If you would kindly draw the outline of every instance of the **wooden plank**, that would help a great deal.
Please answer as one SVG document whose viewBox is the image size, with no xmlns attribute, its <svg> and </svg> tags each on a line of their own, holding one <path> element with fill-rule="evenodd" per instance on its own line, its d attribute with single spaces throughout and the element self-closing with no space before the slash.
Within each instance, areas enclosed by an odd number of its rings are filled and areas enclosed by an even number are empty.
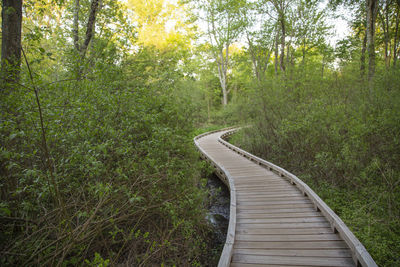
<svg viewBox="0 0 400 267">
<path fill-rule="evenodd" d="M 282 198 L 289 199 L 287 198 L 294 199 L 308 199 L 299 193 L 283 193 L 285 194 L 280 193 L 262 194 L 256 194 L 252 195 L 246 194 L 238 194 L 237 192 L 237 195 L 238 199 L 242 199 L 261 200 L 278 199 Z"/>
<path fill-rule="evenodd" d="M 311 201 L 307 199 L 302 199 L 304 200 L 297 200 L 289 201 L 291 200 L 283 201 L 285 200 L 275 201 L 242 201 L 238 204 L 239 206 L 243 205 L 250 206 L 256 206 L 263 205 L 268 206 L 283 205 L 302 204 L 312 204 L 312 202 Z"/>
<path fill-rule="evenodd" d="M 289 213 L 307 212 L 314 211 L 316 210 L 312 207 L 306 207 L 304 208 L 295 208 L 277 209 L 269 209 L 243 210 L 243 209 L 238 212 L 238 214 L 267 214 L 265 215 L 279 213 L 284 213 L 291 214 Z"/>
<path fill-rule="evenodd" d="M 264 177 L 266 177 L 267 176 L 265 172 L 261 170 L 244 171 L 240 171 L 236 170 L 237 171 L 227 169 L 231 174 L 234 178 L 235 177 L 246 175 L 250 175 L 253 176 L 258 175 Z M 272 176 L 270 177 L 274 177 L 276 176 Z M 277 181 L 279 181 L 278 178 Z"/>
<path fill-rule="evenodd" d="M 255 229 L 296 229 L 309 228 L 313 228 L 318 227 L 316 228 L 325 227 L 330 227 L 330 224 L 327 222 L 302 223 L 272 223 L 268 224 L 262 223 L 241 223 L 237 222 L 236 230 L 237 229 L 241 230 L 244 229 L 250 229 L 248 228 Z"/>
<path fill-rule="evenodd" d="M 237 206 L 237 207 L 239 211 L 244 210 L 269 210 L 276 209 L 295 208 L 301 208 L 310 207 L 308 208 L 314 207 L 313 204 L 309 203 L 298 203 L 294 204 L 289 204 L 269 205 L 270 206 L 262 205 L 257 205 L 259 206 L 253 205 L 241 204 Z"/>
<path fill-rule="evenodd" d="M 256 185 L 261 186 L 267 186 L 272 187 L 272 186 L 276 188 L 279 187 L 286 188 L 289 186 L 283 181 L 275 182 L 275 181 L 273 182 L 266 179 L 252 180 L 242 180 L 234 179 L 235 185 L 245 185 L 252 186 Z M 232 175 L 234 175 L 233 173 Z"/>
<path fill-rule="evenodd" d="M 240 197 L 244 196 L 255 197 L 266 197 L 285 196 L 303 196 L 303 195 L 300 191 L 296 190 L 296 191 L 288 193 L 289 192 L 284 193 L 276 192 L 270 192 L 266 193 L 262 192 L 251 192 L 253 191 L 248 192 L 244 191 L 240 191 L 236 192 L 237 196 Z"/>
<path fill-rule="evenodd" d="M 246 176 L 241 176 L 240 174 L 232 175 L 235 179 L 236 180 L 244 180 L 242 181 L 251 180 L 267 180 L 273 182 L 284 182 L 288 180 L 283 179 L 280 177 L 276 175 L 262 174 L 252 174 L 251 172 L 247 171 L 246 174 Z M 225 168 L 228 170 L 230 170 L 230 168 Z M 232 173 L 234 173 L 233 171 Z"/>
<path fill-rule="evenodd" d="M 255 203 L 259 203 L 267 205 L 270 204 L 291 204 L 308 203 L 312 204 L 312 202 L 306 198 L 302 196 L 275 196 L 270 197 L 266 196 L 268 197 L 260 197 L 256 198 L 248 197 L 238 197 L 240 203 L 247 204 L 247 202 L 250 202 L 255 204 L 253 205 L 258 205 Z"/>
<path fill-rule="evenodd" d="M 277 187 L 275 188 L 282 187 L 288 189 L 294 188 L 292 189 L 297 189 L 297 188 L 291 185 L 288 182 L 281 179 L 280 181 L 276 180 L 271 180 L 266 178 L 262 179 L 261 178 L 256 180 L 257 179 L 251 179 L 247 180 L 243 179 L 238 179 L 234 177 L 235 184 L 242 185 L 248 183 L 249 187 L 253 187 L 256 185 L 264 187 Z"/>
<path fill-rule="evenodd" d="M 238 200 L 241 202 L 245 202 L 249 201 L 260 202 L 267 201 L 265 202 L 278 201 L 285 201 L 283 200 L 292 201 L 303 200 L 307 200 L 307 198 L 303 196 L 288 196 L 282 195 L 280 196 L 259 196 L 255 197 L 243 196 L 237 196 Z"/>
<path fill-rule="evenodd" d="M 245 175 L 242 174 L 237 171 L 232 171 L 234 177 L 238 180 L 261 180 L 265 179 L 270 181 L 273 182 L 283 182 L 287 181 L 287 180 L 275 174 L 269 174 L 265 172 L 253 171 L 247 171 Z M 230 170 L 228 167 L 227 170 Z"/>
<path fill-rule="evenodd" d="M 294 267 L 299 265 L 285 265 L 267 264 L 254 264 L 238 263 L 232 262 L 230 265 L 230 267 Z"/>
<path fill-rule="evenodd" d="M 255 199 L 260 198 L 266 198 L 293 197 L 305 197 L 299 192 L 283 192 L 285 193 L 277 192 L 270 192 L 266 193 L 260 192 L 248 192 L 244 191 L 240 190 L 242 191 L 237 191 L 237 196 L 238 198 L 242 198 L 246 197 Z"/>
<path fill-rule="evenodd" d="M 235 178 L 244 178 L 259 177 L 263 177 L 267 175 L 267 176 L 276 177 L 280 177 L 274 173 L 270 171 L 266 170 L 266 175 L 262 174 L 264 175 L 251 175 L 247 174 L 245 175 L 235 176 Z"/>
<path fill-rule="evenodd" d="M 307 212 L 298 212 L 286 213 L 288 212 L 278 213 L 269 214 L 263 213 L 259 214 L 237 213 L 237 218 L 240 219 L 255 219 L 274 218 L 296 218 L 315 217 L 322 217 L 321 213 L 314 211 L 311 211 Z"/>
<path fill-rule="evenodd" d="M 268 181 L 237 181 L 236 179 L 235 184 L 239 187 L 254 188 L 263 187 L 263 189 L 278 190 L 283 190 L 297 189 L 295 188 L 291 188 L 287 185 L 283 183 L 268 183 Z"/>
<path fill-rule="evenodd" d="M 276 241 L 276 242 L 280 241 L 284 242 L 307 241 L 336 241 L 343 240 L 336 234 L 310 234 L 312 235 L 301 234 L 295 235 L 285 234 L 277 235 L 279 234 L 271 235 L 265 235 L 257 234 L 259 235 L 249 234 L 236 234 L 235 242 L 236 241 L 258 241 L 256 242 L 264 241 L 269 242 Z"/>
<path fill-rule="evenodd" d="M 264 242 L 242 241 L 236 241 L 233 248 L 244 248 L 267 249 L 323 249 L 347 249 L 348 247 L 344 241 L 303 241 L 291 242 L 293 241 L 285 242 Z"/>
<path fill-rule="evenodd" d="M 254 186 L 246 185 L 238 185 L 236 188 L 239 190 L 243 188 L 244 189 L 248 190 L 250 192 L 266 192 L 264 193 L 271 192 L 299 192 L 299 189 L 295 188 L 286 187 L 286 186 L 277 187 L 265 185 L 257 185 L 259 186 L 253 185 Z"/>
<path fill-rule="evenodd" d="M 267 262 L 269 264 L 292 265 L 309 266 L 334 266 L 351 267 L 355 265 L 351 258 L 330 258 L 308 257 L 302 257 L 280 256 L 268 256 L 254 255 L 234 254 L 232 260 L 233 262 L 238 263 L 262 264 Z"/>
<path fill-rule="evenodd" d="M 257 229 L 250 228 L 244 229 L 236 229 L 236 235 L 240 234 L 267 235 L 277 235 L 286 234 L 290 235 L 309 234 L 332 234 L 333 232 L 332 228 L 326 227 L 311 227 L 313 228 L 309 228 L 291 229 L 290 228 L 284 229 L 269 229 L 265 228 Z"/>
<path fill-rule="evenodd" d="M 316 249 L 312 250 L 312 249 L 305 250 L 297 249 L 294 250 L 284 249 L 234 249 L 233 253 L 236 254 L 254 255 L 277 256 L 299 256 L 297 257 L 305 256 L 312 257 L 310 256 L 317 257 L 329 257 L 348 258 L 352 257 L 350 249 L 324 249 L 326 250 Z"/>
<path fill-rule="evenodd" d="M 318 217 L 314 217 L 296 218 L 272 218 L 252 219 L 245 219 L 239 218 L 237 219 L 237 223 L 248 224 L 257 224 L 261 223 L 265 224 L 274 223 L 306 223 L 323 222 L 327 222 L 326 218 L 322 216 Z"/>
<path fill-rule="evenodd" d="M 247 173 L 249 171 L 260 171 L 266 174 L 267 175 L 273 176 L 275 174 L 273 173 L 267 173 L 266 169 L 262 168 L 261 168 L 257 165 L 253 163 L 254 164 L 243 164 L 241 160 L 237 160 L 235 165 L 224 164 L 225 169 L 229 169 L 229 172 L 232 173 L 235 171 L 242 171 Z"/>
</svg>

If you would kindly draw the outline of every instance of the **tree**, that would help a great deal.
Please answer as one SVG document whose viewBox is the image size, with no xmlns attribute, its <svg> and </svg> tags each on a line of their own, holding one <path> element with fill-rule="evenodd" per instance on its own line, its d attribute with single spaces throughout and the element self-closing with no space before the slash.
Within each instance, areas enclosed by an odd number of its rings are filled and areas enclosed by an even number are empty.
<svg viewBox="0 0 400 267">
<path fill-rule="evenodd" d="M 287 30 L 286 28 L 287 20 L 287 12 L 290 5 L 293 1 L 291 0 L 270 0 L 267 2 L 271 2 L 274 8 L 277 15 L 277 21 L 279 26 L 280 32 L 280 62 L 279 60 L 281 70 L 284 71 L 286 70 L 285 63 L 285 46 Z"/>
<path fill-rule="evenodd" d="M 384 0 L 381 2 L 381 6 L 378 10 L 378 16 L 381 28 L 383 32 L 384 54 L 385 64 L 386 68 L 389 68 L 392 56 L 393 54 L 394 63 L 395 61 L 397 52 L 396 49 L 398 45 L 398 38 L 397 40 L 399 21 L 399 10 L 400 0 L 396 4 L 394 0 Z M 393 36 L 393 46 L 391 39 Z"/>
<path fill-rule="evenodd" d="M 276 29 L 276 25 L 271 25 L 266 22 L 261 32 L 251 33 L 248 32 L 246 36 L 249 48 L 248 48 L 253 66 L 253 70 L 255 74 L 257 80 L 260 81 L 265 78 L 265 74 L 270 62 L 270 58 L 274 47 L 276 43 L 275 33 Z"/>
<path fill-rule="evenodd" d="M 94 32 L 96 20 L 96 16 L 100 8 L 100 4 L 101 0 L 91 0 L 89 15 L 86 27 L 86 31 L 84 40 L 82 44 L 79 43 L 79 16 L 81 4 L 80 6 L 80 0 L 75 0 L 74 18 L 73 25 L 73 38 L 74 46 L 79 56 L 78 62 L 77 75 L 77 80 L 81 79 L 82 73 L 82 69 L 80 65 L 80 62 L 85 59 L 86 53 L 90 42 L 94 36 Z"/>
<path fill-rule="evenodd" d="M 19 79 L 21 59 L 21 36 L 22 14 L 22 0 L 2 0 L 2 37 L 1 60 L 1 69 L 4 81 L 4 85 L 10 82 L 17 82 Z"/>
<path fill-rule="evenodd" d="M 288 28 L 288 16 L 290 12 L 291 6 L 295 0 L 265 0 L 259 4 L 259 11 L 263 13 L 268 15 L 275 23 L 276 34 L 275 37 L 275 73 L 278 74 L 278 64 L 279 62 L 279 67 L 283 72 L 286 70 L 285 57 L 286 40 L 288 31 L 287 26 Z"/>
<path fill-rule="evenodd" d="M 373 79 L 375 72 L 375 24 L 377 16 L 379 4 L 378 5 L 379 0 L 366 0 L 367 8 L 367 49 L 369 57 L 368 80 L 371 82 Z"/>
<path fill-rule="evenodd" d="M 181 3 L 172 4 L 165 0 L 149 0 L 145 1 L 139 0 L 128 0 L 128 7 L 133 11 L 132 18 L 136 22 L 137 37 L 139 45 L 148 46 L 153 46 L 160 50 L 164 50 L 171 47 L 171 43 L 184 42 L 189 42 L 187 37 L 191 34 L 190 24 L 186 20 L 186 11 L 183 4 Z"/>
<path fill-rule="evenodd" d="M 246 2 L 242 0 L 223 0 L 215 1 L 209 0 L 199 1 L 205 15 L 204 20 L 206 21 L 208 26 L 207 33 L 210 44 L 213 46 L 211 51 L 218 67 L 218 74 L 223 96 L 222 103 L 225 107 L 228 102 L 228 96 L 229 92 L 227 88 L 228 80 L 229 56 L 229 48 L 232 43 L 237 40 L 246 26 L 246 22 L 244 14 Z"/>
<path fill-rule="evenodd" d="M 362 48 L 361 63 L 361 75 L 363 76 L 364 69 L 364 65 L 365 55 L 364 57 L 365 50 L 367 51 L 369 59 L 368 66 L 368 81 L 372 82 L 375 71 L 375 45 L 376 21 L 378 13 L 379 7 L 379 0 L 365 0 L 364 5 L 365 3 L 366 24 L 365 22 L 366 33 L 366 37 L 363 43 L 367 44 L 366 45 L 366 49 Z M 357 3 L 361 3 L 364 1 L 356 0 L 352 1 L 348 0 L 332 0 L 331 5 L 334 9 L 341 5 L 353 5 Z"/>
<path fill-rule="evenodd" d="M 297 40 L 297 44 L 301 47 L 302 55 L 302 64 L 306 64 L 305 63 L 306 52 L 311 49 L 325 42 L 325 36 L 329 35 L 329 31 L 330 27 L 327 26 L 325 22 L 326 20 L 326 10 L 318 10 L 317 3 L 318 5 L 318 0 L 300 0 L 297 9 L 297 19 L 295 19 L 295 28 Z"/>
<path fill-rule="evenodd" d="M 393 67 L 396 67 L 397 60 L 400 53 L 399 45 L 400 33 L 399 29 L 400 19 L 400 0 L 397 0 L 396 3 L 397 3 L 395 9 L 395 25 L 394 36 L 393 55 Z"/>
</svg>

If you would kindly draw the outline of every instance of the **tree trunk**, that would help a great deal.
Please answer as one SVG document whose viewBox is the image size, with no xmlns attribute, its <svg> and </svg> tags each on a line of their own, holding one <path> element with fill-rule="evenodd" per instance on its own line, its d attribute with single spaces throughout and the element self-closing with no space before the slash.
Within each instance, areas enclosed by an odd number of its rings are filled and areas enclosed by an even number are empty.
<svg viewBox="0 0 400 267">
<path fill-rule="evenodd" d="M 397 1 L 396 12 L 395 30 L 394 38 L 393 51 L 393 67 L 396 67 L 397 60 L 398 54 L 398 45 L 399 37 L 398 39 L 399 31 L 400 13 L 400 1 Z"/>
<path fill-rule="evenodd" d="M 228 97 L 227 88 L 226 79 L 223 79 L 223 81 L 221 81 L 221 84 L 223 96 L 222 102 L 223 106 L 226 106 L 228 102 Z"/>
<path fill-rule="evenodd" d="M 365 32 L 365 35 L 364 35 L 362 47 L 360 61 L 361 61 L 360 68 L 360 72 L 361 78 L 364 78 L 365 74 L 365 55 L 367 44 L 367 32 Z"/>
<path fill-rule="evenodd" d="M 269 60 L 271 56 L 271 52 L 275 44 L 275 42 L 271 43 L 271 47 L 265 48 L 267 47 L 255 47 L 252 41 L 248 35 L 247 36 L 249 46 L 249 50 L 253 67 L 254 73 L 258 82 L 261 82 L 264 78 L 265 80 L 265 73 L 269 65 Z"/>
<path fill-rule="evenodd" d="M 227 63 L 228 63 L 224 58 L 223 51 L 221 47 L 219 54 L 219 60 L 218 64 L 219 78 L 223 96 L 222 101 L 223 106 L 226 106 L 228 102 L 227 82 Z M 227 56 L 229 56 L 228 54 L 227 52 Z"/>
<path fill-rule="evenodd" d="M 261 79 L 259 71 L 258 63 L 256 58 L 256 54 L 255 47 L 254 47 L 252 42 L 248 34 L 247 33 L 247 38 L 249 46 L 249 49 L 253 66 L 254 72 L 255 75 L 258 82 L 260 82 Z"/>
<path fill-rule="evenodd" d="M 280 20 L 281 26 L 281 48 L 280 63 L 280 67 L 282 71 L 285 71 L 285 60 L 284 62 L 285 54 L 285 38 L 286 36 L 285 21 L 282 13 Z"/>
<path fill-rule="evenodd" d="M 4 79 L 4 90 L 9 82 L 17 82 L 19 81 L 21 58 L 21 36 L 22 14 L 22 0 L 2 0 L 2 37 L 1 60 L 1 78 Z"/>
<path fill-rule="evenodd" d="M 75 0 L 74 18 L 73 23 L 73 38 L 74 46 L 77 52 L 81 51 L 80 50 L 79 43 L 79 18 L 80 4 L 80 0 Z"/>
<path fill-rule="evenodd" d="M 100 0 L 92 0 L 91 3 L 91 7 L 88 21 L 86 29 L 85 39 L 80 51 L 81 53 L 82 58 L 84 58 L 87 50 L 87 48 L 93 36 L 94 29 L 96 20 L 96 17 L 99 5 Z"/>
<path fill-rule="evenodd" d="M 96 18 L 99 8 L 99 4 L 101 0 L 92 0 L 91 3 L 89 16 L 86 28 L 86 32 L 84 41 L 81 46 L 79 43 L 79 18 L 80 4 L 80 0 L 75 0 L 74 20 L 73 25 L 73 40 L 75 48 L 78 54 L 77 63 L 77 78 L 79 81 L 82 77 L 83 68 L 82 64 L 86 56 L 87 51 L 89 44 L 93 37 L 95 28 Z"/>
<path fill-rule="evenodd" d="M 277 29 L 276 33 L 275 48 L 275 57 L 274 61 L 275 69 L 275 75 L 278 75 L 278 48 L 279 35 L 278 26 Z"/>
<path fill-rule="evenodd" d="M 378 0 L 367 0 L 367 48 L 369 57 L 368 76 L 368 80 L 372 83 L 375 72 L 375 24 L 377 16 L 378 6 Z"/>
<path fill-rule="evenodd" d="M 390 36 L 389 38 L 390 30 L 390 20 L 389 22 L 390 3 L 386 2 L 384 8 L 384 10 L 380 11 L 378 11 L 379 19 L 380 20 L 383 31 L 384 39 L 383 37 L 384 45 L 384 49 L 385 49 L 384 53 L 385 67 L 388 69 L 390 66 L 391 53 L 390 52 L 391 48 L 389 48 L 390 44 Z"/>
<path fill-rule="evenodd" d="M 291 42 L 290 40 L 286 45 L 286 66 L 287 68 L 290 64 L 291 48 L 290 50 Z"/>
<path fill-rule="evenodd" d="M 208 114 L 207 118 L 208 118 L 207 122 L 210 122 L 211 120 L 211 102 L 210 97 L 207 92 L 207 116 Z"/>
</svg>

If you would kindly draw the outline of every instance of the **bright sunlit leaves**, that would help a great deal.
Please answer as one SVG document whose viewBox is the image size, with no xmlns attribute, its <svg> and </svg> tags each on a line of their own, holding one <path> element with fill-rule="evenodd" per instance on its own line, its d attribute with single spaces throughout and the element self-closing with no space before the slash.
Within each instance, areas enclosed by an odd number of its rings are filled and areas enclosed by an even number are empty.
<svg viewBox="0 0 400 267">
<path fill-rule="evenodd" d="M 191 31 L 189 24 L 184 20 L 186 19 L 184 6 L 172 1 L 158 0 L 128 0 L 127 7 L 133 11 L 133 21 L 137 24 L 138 38 L 138 44 L 146 46 L 153 46 L 158 49 L 163 50 L 171 46 L 180 46 L 184 44 L 188 45 L 189 43 L 188 36 Z"/>
</svg>

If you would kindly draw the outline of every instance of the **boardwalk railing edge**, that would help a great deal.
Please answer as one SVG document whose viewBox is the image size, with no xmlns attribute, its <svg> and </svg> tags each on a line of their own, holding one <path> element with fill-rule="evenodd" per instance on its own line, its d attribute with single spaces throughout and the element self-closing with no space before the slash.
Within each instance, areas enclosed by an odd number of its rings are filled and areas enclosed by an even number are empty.
<svg viewBox="0 0 400 267">
<path fill-rule="evenodd" d="M 353 259 L 357 266 L 377 267 L 377 265 L 371 256 L 359 240 L 355 236 L 340 218 L 311 188 L 296 176 L 282 168 L 271 163 L 237 147 L 231 144 L 224 139 L 241 128 L 236 127 L 229 129 L 223 129 L 232 131 L 226 132 L 219 137 L 218 141 L 230 149 L 256 163 L 267 168 L 268 169 L 277 173 L 282 177 L 288 179 L 290 183 L 298 187 L 304 195 L 308 197 L 313 202 L 315 209 L 321 212 L 329 222 L 334 232 L 337 232 L 343 239 L 349 247 L 352 252 Z"/>
<path fill-rule="evenodd" d="M 204 133 L 195 137 L 194 142 L 201 155 L 201 158 L 207 161 L 215 168 L 215 172 L 219 178 L 223 181 L 230 191 L 230 215 L 228 229 L 225 244 L 219 260 L 218 267 L 225 267 L 229 266 L 231 261 L 233 250 L 233 246 L 235 238 L 236 224 L 236 192 L 235 187 L 233 181 L 229 172 L 219 165 L 217 163 L 213 158 L 200 147 L 197 140 L 200 138 L 210 134 L 231 129 L 235 129 L 237 127 L 229 127 Z"/>
</svg>

